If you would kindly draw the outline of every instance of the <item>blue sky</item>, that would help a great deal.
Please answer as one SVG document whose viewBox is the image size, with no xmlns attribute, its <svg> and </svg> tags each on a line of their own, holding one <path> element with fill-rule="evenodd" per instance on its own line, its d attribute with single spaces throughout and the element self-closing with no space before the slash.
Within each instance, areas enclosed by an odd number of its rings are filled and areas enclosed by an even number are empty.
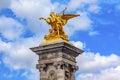
<svg viewBox="0 0 120 80">
<path fill-rule="evenodd" d="M 77 64 L 79 67 L 79 69 L 76 74 L 76 80 L 120 80 L 120 75 L 119 77 L 120 71 L 120 46 L 119 48 L 120 42 L 120 26 L 119 28 L 120 22 L 120 1 L 118 0 L 63 0 L 0 0 L 0 80 L 39 80 L 39 71 L 35 68 L 38 58 L 33 52 L 29 50 L 30 47 L 34 47 L 39 45 L 43 40 L 44 34 L 48 34 L 48 30 L 50 27 L 44 21 L 40 21 L 38 17 L 48 17 L 51 11 L 56 11 L 54 12 L 59 13 L 65 8 L 63 7 L 67 7 L 67 9 L 66 13 L 69 13 L 80 14 L 81 16 L 70 20 L 66 26 L 64 27 L 66 32 L 69 37 L 69 40 L 77 47 L 84 50 L 85 52 L 77 57 Z"/>
</svg>

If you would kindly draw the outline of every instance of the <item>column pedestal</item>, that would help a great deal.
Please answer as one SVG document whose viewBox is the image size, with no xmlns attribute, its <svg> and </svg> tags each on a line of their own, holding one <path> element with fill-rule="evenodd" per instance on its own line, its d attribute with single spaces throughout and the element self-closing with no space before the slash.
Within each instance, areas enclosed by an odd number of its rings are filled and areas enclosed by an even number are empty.
<svg viewBox="0 0 120 80">
<path fill-rule="evenodd" d="M 78 67 L 76 66 L 76 62 L 75 58 L 84 51 L 80 49 L 79 49 L 72 45 L 64 42 L 54 42 L 56 43 L 52 43 L 38 46 L 39 47 L 30 48 L 32 51 L 36 53 L 39 57 L 38 64 L 36 66 L 37 70 L 38 68 L 40 72 L 40 80 L 75 80 L 75 76 L 74 75 L 76 70 L 78 70 Z"/>
</svg>

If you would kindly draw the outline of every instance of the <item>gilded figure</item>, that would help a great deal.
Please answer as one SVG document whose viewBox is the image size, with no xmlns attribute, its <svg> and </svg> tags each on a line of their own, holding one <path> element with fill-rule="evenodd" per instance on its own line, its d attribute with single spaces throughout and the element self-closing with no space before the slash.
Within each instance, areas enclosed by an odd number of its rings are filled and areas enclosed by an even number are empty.
<svg viewBox="0 0 120 80">
<path fill-rule="evenodd" d="M 80 16 L 79 14 L 66 14 L 64 13 L 66 9 L 68 8 L 66 8 L 62 11 L 63 13 L 61 14 L 60 14 L 52 12 L 50 13 L 50 17 L 46 18 L 41 17 L 40 20 L 45 20 L 51 27 L 51 29 L 49 29 L 49 34 L 44 36 L 44 38 L 47 42 L 51 42 L 59 40 L 68 41 L 68 37 L 65 32 L 63 28 L 63 27 L 67 22 L 68 20 L 75 17 Z"/>
</svg>

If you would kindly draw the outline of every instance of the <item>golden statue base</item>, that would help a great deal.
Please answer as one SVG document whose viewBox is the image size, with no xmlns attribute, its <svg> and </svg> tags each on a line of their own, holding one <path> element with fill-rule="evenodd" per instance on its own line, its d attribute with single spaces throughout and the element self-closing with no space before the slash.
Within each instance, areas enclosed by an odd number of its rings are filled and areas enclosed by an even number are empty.
<svg viewBox="0 0 120 80">
<path fill-rule="evenodd" d="M 73 44 L 69 42 L 59 38 L 57 39 L 53 40 L 55 39 L 50 40 L 46 41 L 48 40 L 41 42 L 42 46 L 44 44 L 48 44 L 58 42 L 65 42 L 71 44 Z"/>
<path fill-rule="evenodd" d="M 60 41 L 65 42 L 71 44 L 73 44 L 68 41 L 68 36 L 66 35 L 56 35 L 58 36 L 54 35 L 48 34 L 50 35 L 45 35 L 44 37 L 45 41 L 44 41 L 40 44 L 47 44 L 57 42 L 62 42 Z"/>
</svg>

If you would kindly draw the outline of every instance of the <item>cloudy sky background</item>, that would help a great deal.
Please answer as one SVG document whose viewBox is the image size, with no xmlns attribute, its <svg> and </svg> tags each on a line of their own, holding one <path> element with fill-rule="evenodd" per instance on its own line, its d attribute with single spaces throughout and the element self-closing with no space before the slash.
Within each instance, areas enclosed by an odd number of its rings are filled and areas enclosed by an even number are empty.
<svg viewBox="0 0 120 80">
<path fill-rule="evenodd" d="M 80 14 L 81 16 L 70 20 L 66 26 L 64 27 L 66 32 L 69 36 L 69 40 L 77 47 L 84 50 L 85 52 L 77 57 L 77 65 L 79 66 L 79 70 L 76 73 L 76 80 L 120 80 L 120 26 L 120 0 L 0 0 L 0 80 L 39 80 L 39 71 L 35 68 L 38 58 L 29 48 L 32 47 L 38 46 L 43 39 L 43 35 L 48 34 L 48 30 L 50 27 L 44 21 L 40 21 L 38 17 L 48 17 L 50 12 L 54 11 L 57 13 L 61 13 L 65 6 L 69 9 L 65 12 L 68 13 Z"/>
</svg>

